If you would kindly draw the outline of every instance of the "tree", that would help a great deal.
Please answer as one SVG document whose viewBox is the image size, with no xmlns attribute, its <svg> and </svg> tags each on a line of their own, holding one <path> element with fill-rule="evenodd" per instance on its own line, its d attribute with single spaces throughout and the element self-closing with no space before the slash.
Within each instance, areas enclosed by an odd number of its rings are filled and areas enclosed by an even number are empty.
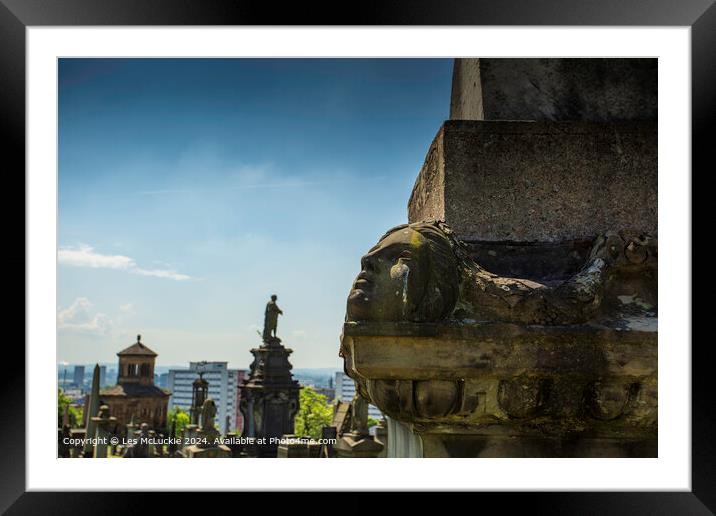
<svg viewBox="0 0 716 516">
<path fill-rule="evenodd" d="M 74 407 L 71 403 L 71 399 L 66 395 L 64 393 L 62 388 L 58 388 L 58 428 L 62 426 L 65 407 L 69 407 L 69 420 L 71 427 L 78 427 L 82 419 L 82 408 Z"/>
<path fill-rule="evenodd" d="M 168 430 L 171 431 L 172 422 L 176 417 L 176 434 L 172 437 L 178 437 L 181 433 L 185 426 L 189 424 L 191 420 L 189 414 L 180 408 L 176 407 L 168 412 L 167 417 L 167 422 Z"/>
<path fill-rule="evenodd" d="M 300 407 L 295 419 L 295 433 L 300 436 L 308 436 L 315 439 L 320 439 L 322 432 L 322 428 L 331 424 L 333 417 L 333 410 L 332 405 L 328 400 L 326 396 L 318 393 L 315 389 L 309 386 L 303 386 L 300 391 L 299 396 L 299 401 Z"/>
</svg>

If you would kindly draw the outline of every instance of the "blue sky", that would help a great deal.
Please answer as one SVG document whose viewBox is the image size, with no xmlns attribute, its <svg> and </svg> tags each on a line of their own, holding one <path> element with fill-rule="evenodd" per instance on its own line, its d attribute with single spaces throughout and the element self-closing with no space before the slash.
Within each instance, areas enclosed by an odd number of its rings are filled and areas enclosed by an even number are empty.
<svg viewBox="0 0 716 516">
<path fill-rule="evenodd" d="M 116 352 L 134 342 L 137 332 L 158 355 L 160 365 L 180 365 L 199 360 L 228 360 L 231 367 L 248 367 L 251 347 L 258 346 L 265 304 L 274 292 L 285 315 L 279 319 L 278 334 L 291 349 L 294 367 L 342 367 L 337 350 L 347 295 L 364 254 L 388 228 L 407 221 L 407 200 L 428 148 L 442 121 L 448 117 L 452 60 L 436 59 L 61 59 L 59 65 L 59 186 L 58 361 L 72 363 L 115 362 Z"/>
</svg>

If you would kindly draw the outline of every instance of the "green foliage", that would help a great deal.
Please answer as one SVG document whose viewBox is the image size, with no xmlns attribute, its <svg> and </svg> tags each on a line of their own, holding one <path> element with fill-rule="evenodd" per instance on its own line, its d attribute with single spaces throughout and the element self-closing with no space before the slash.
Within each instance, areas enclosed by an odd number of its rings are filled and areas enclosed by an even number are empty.
<svg viewBox="0 0 716 516">
<path fill-rule="evenodd" d="M 75 427 L 79 426 L 82 420 L 82 408 L 75 407 L 71 405 L 71 401 L 69 397 L 65 395 L 62 389 L 58 387 L 58 428 L 62 426 L 64 411 L 67 405 L 69 408 L 69 418 L 71 427 Z"/>
<path fill-rule="evenodd" d="M 169 411 L 167 415 L 168 434 L 171 430 L 172 421 L 176 418 L 176 432 L 174 437 L 178 437 L 185 426 L 189 424 L 191 420 L 190 415 L 179 407 L 176 407 Z"/>
<path fill-rule="evenodd" d="M 331 404 L 325 395 L 319 394 L 316 390 L 309 386 L 303 386 L 300 391 L 299 396 L 299 402 L 300 406 L 299 411 L 295 419 L 295 434 L 301 436 L 307 436 L 317 439 L 321 437 L 322 428 L 331 424 L 333 416 L 333 409 Z"/>
<path fill-rule="evenodd" d="M 379 421 L 369 416 L 368 417 L 367 424 L 368 428 L 370 428 L 377 425 L 379 422 Z"/>
</svg>

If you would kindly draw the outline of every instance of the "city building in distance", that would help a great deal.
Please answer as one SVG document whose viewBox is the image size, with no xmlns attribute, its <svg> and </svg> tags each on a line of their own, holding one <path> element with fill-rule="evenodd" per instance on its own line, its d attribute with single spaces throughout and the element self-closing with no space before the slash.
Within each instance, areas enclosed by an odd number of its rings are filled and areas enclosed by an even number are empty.
<svg viewBox="0 0 716 516">
<path fill-rule="evenodd" d="M 74 367 L 73 382 L 74 386 L 81 389 L 84 383 L 85 369 L 84 365 L 75 365 Z"/>
<path fill-rule="evenodd" d="M 356 389 L 354 380 L 343 372 L 336 371 L 335 374 L 335 379 L 334 386 L 335 392 L 334 401 L 341 401 L 350 403 L 354 396 Z M 369 417 L 379 420 L 383 417 L 382 412 L 375 406 L 369 403 L 368 412 Z"/>
<path fill-rule="evenodd" d="M 188 369 L 170 369 L 168 373 L 167 389 L 172 393 L 169 402 L 169 410 L 177 407 L 187 412 L 191 410 L 192 396 L 192 383 L 198 378 L 200 373 L 209 385 L 209 397 L 215 402 L 217 410 L 216 421 L 220 431 L 224 434 L 242 428 L 242 418 L 238 407 L 240 395 L 239 387 L 246 374 L 246 370 L 228 369 L 228 362 L 203 362 L 190 362 Z"/>
</svg>

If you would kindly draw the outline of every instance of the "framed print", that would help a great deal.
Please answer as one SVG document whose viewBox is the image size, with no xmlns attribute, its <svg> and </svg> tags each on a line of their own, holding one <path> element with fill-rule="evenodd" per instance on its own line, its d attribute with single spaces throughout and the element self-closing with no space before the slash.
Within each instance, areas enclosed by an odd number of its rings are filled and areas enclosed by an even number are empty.
<svg viewBox="0 0 716 516">
<path fill-rule="evenodd" d="M 122 491 L 352 491 L 356 501 L 367 491 L 551 491 L 526 495 L 538 511 L 708 514 L 715 507 L 708 393 L 708 348 L 691 345 L 691 171 L 705 155 L 706 131 L 712 117 L 714 8 L 707 2 L 681 6 L 603 4 L 580 13 L 557 2 L 538 10 L 514 6 L 369 6 L 352 20 L 301 17 L 307 25 L 282 25 L 289 11 L 271 17 L 253 4 L 222 2 L 137 10 L 120 3 L 2 1 L 5 151 L 26 171 L 26 344 L 5 376 L 5 507 L 18 513 L 64 508 L 68 496 L 129 508 Z"/>
</svg>

